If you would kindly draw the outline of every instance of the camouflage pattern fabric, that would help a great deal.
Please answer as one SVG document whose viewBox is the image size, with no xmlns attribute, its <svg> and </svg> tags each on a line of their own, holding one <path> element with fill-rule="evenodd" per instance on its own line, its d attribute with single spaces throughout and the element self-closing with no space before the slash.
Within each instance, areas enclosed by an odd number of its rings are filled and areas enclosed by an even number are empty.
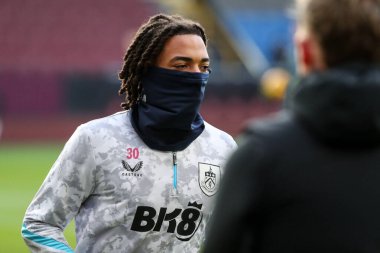
<svg viewBox="0 0 380 253">
<path fill-rule="evenodd" d="M 75 218 L 77 244 L 75 252 L 150 252 L 171 252 L 192 253 L 199 252 L 205 236 L 205 228 L 211 214 L 226 159 L 236 147 L 236 143 L 229 135 L 205 122 L 206 126 L 202 134 L 186 149 L 175 153 L 152 150 L 143 143 L 130 124 L 128 110 L 100 119 L 94 120 L 80 126 L 68 141 L 27 210 L 23 221 L 22 236 L 32 252 L 74 252 L 68 245 L 62 232 L 69 222 Z"/>
</svg>

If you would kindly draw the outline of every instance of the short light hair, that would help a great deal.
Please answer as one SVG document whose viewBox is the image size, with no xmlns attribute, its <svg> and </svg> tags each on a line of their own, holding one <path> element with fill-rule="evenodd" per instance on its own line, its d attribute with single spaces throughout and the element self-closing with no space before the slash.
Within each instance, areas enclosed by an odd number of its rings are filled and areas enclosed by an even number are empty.
<svg viewBox="0 0 380 253">
<path fill-rule="evenodd" d="M 353 62 L 380 63 L 380 0 L 296 0 L 297 18 L 299 23 L 306 26 L 307 28 L 315 37 L 322 50 L 325 62 L 328 67 L 332 67 L 349 62 Z"/>
</svg>

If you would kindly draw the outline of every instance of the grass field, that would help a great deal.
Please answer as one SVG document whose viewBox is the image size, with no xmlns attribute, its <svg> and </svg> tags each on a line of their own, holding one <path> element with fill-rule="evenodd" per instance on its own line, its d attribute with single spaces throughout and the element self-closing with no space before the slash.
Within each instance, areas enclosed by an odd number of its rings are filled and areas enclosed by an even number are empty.
<svg viewBox="0 0 380 253">
<path fill-rule="evenodd" d="M 0 144 L 0 198 L 1 202 L 0 207 L 0 236 L 1 240 L 0 247 L 0 253 L 16 252 L 18 253 L 29 252 L 20 234 L 22 221 L 25 211 L 37 190 L 40 186 L 59 153 L 63 147 L 63 144 Z M 66 238 L 71 246 L 75 247 L 75 240 L 73 223 L 72 221 L 65 231 Z"/>
</svg>

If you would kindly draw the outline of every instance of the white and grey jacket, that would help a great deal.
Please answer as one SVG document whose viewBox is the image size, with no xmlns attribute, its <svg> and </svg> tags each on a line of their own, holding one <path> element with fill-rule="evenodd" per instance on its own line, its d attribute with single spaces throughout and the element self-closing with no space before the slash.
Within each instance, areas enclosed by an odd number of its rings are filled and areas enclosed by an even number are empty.
<svg viewBox="0 0 380 253">
<path fill-rule="evenodd" d="M 192 253 L 199 252 L 204 239 L 205 228 L 211 214 L 215 198 L 223 172 L 223 164 L 237 145 L 231 136 L 205 122 L 205 130 L 188 148 L 178 152 L 164 152 L 153 150 L 146 146 L 135 132 L 130 122 L 128 110 L 100 119 L 94 120 L 80 126 L 68 141 L 27 210 L 23 221 L 22 235 L 31 252 L 74 252 L 64 237 L 63 232 L 68 223 L 75 218 L 77 244 L 75 252 L 171 252 Z"/>
</svg>

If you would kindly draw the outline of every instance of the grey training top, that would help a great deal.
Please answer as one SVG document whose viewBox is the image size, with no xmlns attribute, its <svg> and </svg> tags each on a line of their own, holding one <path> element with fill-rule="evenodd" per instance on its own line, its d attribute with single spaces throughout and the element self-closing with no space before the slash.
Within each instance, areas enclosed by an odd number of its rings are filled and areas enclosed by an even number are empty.
<svg viewBox="0 0 380 253">
<path fill-rule="evenodd" d="M 77 246 L 74 252 L 171 252 L 192 253 L 199 252 L 204 239 L 205 227 L 211 213 L 223 170 L 223 166 L 230 153 L 235 149 L 236 144 L 232 137 L 207 123 L 204 132 L 184 150 L 173 153 L 153 150 L 146 146 L 135 132 L 130 122 L 128 110 L 100 119 L 94 120 L 80 126 L 70 138 L 26 212 L 23 223 L 22 234 L 26 243 L 32 252 L 73 252 L 64 238 L 63 231 L 69 222 L 75 217 Z"/>
</svg>

